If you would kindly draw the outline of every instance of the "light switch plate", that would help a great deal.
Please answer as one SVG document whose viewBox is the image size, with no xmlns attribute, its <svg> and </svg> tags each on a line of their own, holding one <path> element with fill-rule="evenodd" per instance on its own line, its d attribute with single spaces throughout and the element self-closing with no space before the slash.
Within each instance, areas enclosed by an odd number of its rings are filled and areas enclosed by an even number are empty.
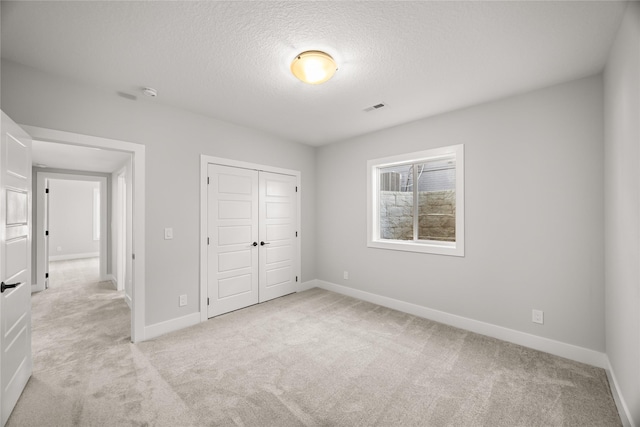
<svg viewBox="0 0 640 427">
<path fill-rule="evenodd" d="M 173 239 L 173 229 L 171 228 L 165 228 L 164 231 L 164 239 L 167 240 Z"/>
</svg>

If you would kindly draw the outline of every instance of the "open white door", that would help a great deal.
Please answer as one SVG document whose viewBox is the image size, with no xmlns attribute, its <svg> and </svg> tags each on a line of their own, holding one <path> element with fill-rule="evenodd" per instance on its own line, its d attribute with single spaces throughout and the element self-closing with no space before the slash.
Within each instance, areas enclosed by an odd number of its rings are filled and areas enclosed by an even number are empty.
<svg viewBox="0 0 640 427">
<path fill-rule="evenodd" d="M 44 209 L 44 242 L 42 250 L 44 251 L 45 267 L 43 284 L 44 282 L 44 289 L 49 289 L 49 205 L 50 207 L 49 199 L 49 179 L 45 179 Z"/>
<path fill-rule="evenodd" d="M 48 289 L 49 273 L 49 179 L 44 179 L 38 178 L 36 188 L 36 201 L 40 207 L 36 213 L 36 222 L 35 227 L 32 231 L 32 241 L 36 243 L 37 252 L 36 257 L 36 278 L 35 283 L 32 283 L 32 292 L 39 292 Z"/>
<path fill-rule="evenodd" d="M 0 211 L 0 278 L 2 282 L 0 301 L 0 393 L 2 426 L 6 423 L 32 372 L 31 343 L 31 179 L 31 148 L 32 144 L 30 136 L 2 112 L 2 124 L 0 152 L 0 200 L 2 201 Z"/>
</svg>

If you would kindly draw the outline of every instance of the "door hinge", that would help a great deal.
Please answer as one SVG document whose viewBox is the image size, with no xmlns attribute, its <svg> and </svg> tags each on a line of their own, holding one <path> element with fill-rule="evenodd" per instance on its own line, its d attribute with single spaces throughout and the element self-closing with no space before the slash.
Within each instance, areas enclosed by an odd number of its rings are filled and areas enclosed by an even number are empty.
<svg viewBox="0 0 640 427">
<path fill-rule="evenodd" d="M 298 233 L 296 230 L 295 235 L 297 237 L 298 237 Z"/>
<path fill-rule="evenodd" d="M 207 305 L 210 305 L 210 300 L 208 296 L 207 301 Z"/>
<path fill-rule="evenodd" d="M 45 273 L 45 278 L 49 278 L 49 273 Z"/>
<path fill-rule="evenodd" d="M 207 183 L 209 186 L 210 182 L 210 177 L 207 177 Z"/>
<path fill-rule="evenodd" d="M 46 194 L 49 194 L 49 188 L 46 188 L 45 191 Z"/>
<path fill-rule="evenodd" d="M 207 245 L 211 244 L 210 243 L 210 240 L 207 236 Z"/>
<path fill-rule="evenodd" d="M 135 260 L 136 258 L 135 259 L 135 254 L 132 254 L 132 259 Z"/>
<path fill-rule="evenodd" d="M 297 275 L 295 280 L 296 280 L 297 283 L 298 281 L 298 277 Z"/>
<path fill-rule="evenodd" d="M 297 185 L 295 188 L 295 192 L 298 192 L 298 188 Z"/>
<path fill-rule="evenodd" d="M 45 232 L 45 236 L 49 236 L 49 232 L 47 229 Z"/>
</svg>

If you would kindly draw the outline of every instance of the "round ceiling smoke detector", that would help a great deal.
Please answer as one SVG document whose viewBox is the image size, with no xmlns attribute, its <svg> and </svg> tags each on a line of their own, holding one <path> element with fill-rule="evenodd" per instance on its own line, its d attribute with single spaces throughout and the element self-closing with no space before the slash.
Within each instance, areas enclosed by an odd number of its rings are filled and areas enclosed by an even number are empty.
<svg viewBox="0 0 640 427">
<path fill-rule="evenodd" d="M 157 90 L 153 88 L 148 87 L 144 87 L 142 91 L 144 95 L 148 96 L 149 97 L 157 97 Z"/>
</svg>

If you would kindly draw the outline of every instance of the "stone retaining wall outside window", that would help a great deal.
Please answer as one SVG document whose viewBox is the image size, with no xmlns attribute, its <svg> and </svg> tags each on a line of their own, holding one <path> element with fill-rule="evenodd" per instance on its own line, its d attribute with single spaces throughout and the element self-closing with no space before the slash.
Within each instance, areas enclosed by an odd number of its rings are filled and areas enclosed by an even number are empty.
<svg viewBox="0 0 640 427">
<path fill-rule="evenodd" d="M 419 240 L 431 240 L 455 242 L 455 190 L 446 190 L 442 191 L 418 192 L 419 207 L 418 212 L 418 222 L 419 226 L 418 235 Z M 413 240 L 413 192 L 380 191 L 380 235 L 381 239 Z"/>
</svg>

